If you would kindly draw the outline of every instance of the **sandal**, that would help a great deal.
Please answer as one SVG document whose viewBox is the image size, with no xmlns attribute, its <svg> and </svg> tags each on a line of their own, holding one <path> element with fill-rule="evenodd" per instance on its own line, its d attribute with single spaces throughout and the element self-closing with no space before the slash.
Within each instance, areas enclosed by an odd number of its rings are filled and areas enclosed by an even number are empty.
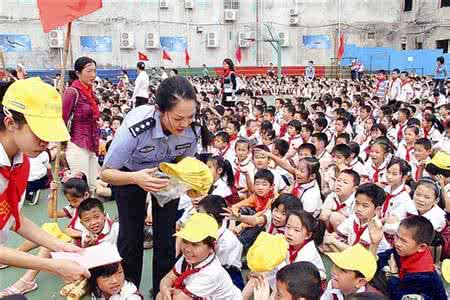
<svg viewBox="0 0 450 300">
<path fill-rule="evenodd" d="M 0 270 L 5 269 L 9 267 L 9 265 L 4 264 L 0 264 Z"/>
<path fill-rule="evenodd" d="M 38 285 L 34 282 L 29 281 L 25 281 L 25 280 L 21 278 L 18 280 L 22 282 L 27 286 L 31 286 L 21 291 L 15 287 L 13 285 L 5 289 L 1 292 L 0 293 L 0 298 L 7 296 L 16 295 L 24 295 L 33 291 L 37 289 L 38 287 Z"/>
</svg>

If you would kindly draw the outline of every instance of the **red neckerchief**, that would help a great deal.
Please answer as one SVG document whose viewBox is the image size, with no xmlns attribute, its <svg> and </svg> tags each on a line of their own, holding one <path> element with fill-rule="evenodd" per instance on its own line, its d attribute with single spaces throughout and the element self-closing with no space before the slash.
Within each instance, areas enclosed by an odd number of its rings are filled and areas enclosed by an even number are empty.
<svg viewBox="0 0 450 300">
<path fill-rule="evenodd" d="M 385 167 L 381 168 L 377 168 L 376 166 L 372 165 L 372 167 L 374 170 L 375 171 L 373 175 L 373 182 L 375 183 L 379 182 L 379 173 L 385 169 Z"/>
<path fill-rule="evenodd" d="M 399 143 L 403 138 L 403 129 L 405 126 L 405 124 L 401 125 L 403 124 L 399 124 L 399 129 L 397 133 L 397 139 Z"/>
<path fill-rule="evenodd" d="M 401 87 L 402 87 L 407 84 L 410 83 L 409 79 L 404 79 L 406 80 L 401 80 Z"/>
<path fill-rule="evenodd" d="M 72 83 L 71 87 L 75 88 L 78 90 L 87 98 L 92 110 L 93 116 L 96 121 L 100 116 L 100 114 L 97 102 L 94 95 L 94 92 L 91 86 L 84 85 L 80 80 L 76 80 Z"/>
<path fill-rule="evenodd" d="M 406 191 L 406 189 L 403 185 L 403 188 L 396 194 L 388 193 L 383 204 L 382 209 L 382 217 L 384 218 L 386 215 L 387 211 L 389 207 L 390 201 L 391 203 L 392 198 L 394 198 L 401 194 L 402 192 Z"/>
<path fill-rule="evenodd" d="M 109 230 L 106 234 L 102 232 L 97 236 L 97 241 L 96 239 L 95 245 L 98 245 L 100 241 L 104 239 L 110 232 L 112 228 L 112 226 L 114 222 L 111 220 L 107 218 L 107 220 L 106 218 L 107 224 L 105 224 L 105 226 L 107 225 L 109 226 Z"/>
<path fill-rule="evenodd" d="M 290 245 L 288 249 L 289 257 L 289 262 L 291 263 L 295 262 L 296 259 L 299 252 L 307 243 L 311 242 L 311 239 L 305 239 L 301 245 L 296 249 L 296 247 L 291 246 Z"/>
<path fill-rule="evenodd" d="M 271 234 L 284 234 L 285 230 L 284 231 L 284 227 L 276 227 L 272 224 L 274 223 L 270 223 L 268 230 L 268 233 Z M 276 231 L 275 233 L 273 232 Z"/>
<path fill-rule="evenodd" d="M 414 146 L 412 146 L 408 147 L 405 143 L 406 153 L 405 160 L 408 162 L 410 162 L 411 156 L 411 151 L 415 150 L 414 149 Z"/>
<path fill-rule="evenodd" d="M 182 271 L 182 273 L 175 279 L 174 286 L 175 289 L 183 290 L 185 289 L 185 285 L 184 283 L 185 279 L 192 275 L 197 273 L 209 265 L 215 260 L 213 258 L 212 260 L 203 266 L 199 268 L 193 268 L 191 265 L 187 264 L 187 266 L 186 270 Z"/>
<path fill-rule="evenodd" d="M 430 132 L 431 128 L 427 129 L 424 127 L 423 126 L 424 138 L 428 138 L 429 130 Z"/>
<path fill-rule="evenodd" d="M 335 211 L 337 212 L 346 207 L 346 203 L 344 202 L 342 203 L 338 200 L 337 195 L 334 199 L 336 205 L 336 209 Z"/>
<path fill-rule="evenodd" d="M 280 127 L 280 132 L 279 136 L 280 138 L 284 136 L 286 134 L 288 127 L 288 125 L 286 124 L 282 124 Z"/>
<path fill-rule="evenodd" d="M 353 226 L 353 230 L 356 236 L 355 235 L 355 240 L 353 244 L 354 245 L 358 244 L 360 241 L 362 235 L 367 228 L 367 225 L 363 226 L 358 225 L 356 221 L 354 221 Z"/>
<path fill-rule="evenodd" d="M 377 81 L 375 93 L 377 93 L 382 82 L 383 84 L 385 82 L 384 78 L 383 80 L 379 80 Z"/>
<path fill-rule="evenodd" d="M 257 212 L 265 210 L 268 206 L 269 205 L 270 207 L 270 201 L 274 194 L 273 190 L 271 190 L 267 195 L 262 197 L 255 194 L 256 196 L 256 204 L 255 209 Z"/>
<path fill-rule="evenodd" d="M 421 252 L 417 252 L 411 256 L 405 257 L 400 257 L 400 266 L 399 276 L 401 280 L 408 273 L 431 272 L 435 272 L 433 258 L 430 250 L 428 246 L 425 251 Z"/>
<path fill-rule="evenodd" d="M 246 134 L 247 138 L 249 138 L 254 134 L 249 130 L 251 129 L 246 129 Z"/>
<path fill-rule="evenodd" d="M 234 185 L 237 189 L 239 187 L 240 175 L 241 175 L 240 168 L 241 167 L 243 166 L 244 167 L 248 165 L 249 161 L 243 165 L 238 161 L 237 160 L 236 164 L 239 168 L 234 175 Z"/>
<path fill-rule="evenodd" d="M 234 141 L 235 140 L 237 140 L 237 136 L 238 137 L 236 133 L 235 133 L 231 135 L 230 136 L 229 143 L 230 141 L 230 143 Z"/>
<path fill-rule="evenodd" d="M 301 185 L 296 185 L 292 191 L 291 194 L 296 197 L 300 199 L 301 199 L 304 193 L 308 190 L 314 187 L 314 184 L 311 186 L 307 188 L 304 188 L 302 185 L 304 184 L 299 184 Z M 308 182 L 307 184 L 309 184 Z"/>
<path fill-rule="evenodd" d="M 22 196 L 25 191 L 27 186 L 30 168 L 29 158 L 23 155 L 23 161 L 20 165 L 9 167 L 5 166 L 0 168 L 0 174 L 8 181 L 8 185 L 0 196 L 0 230 L 2 230 L 12 215 L 15 220 L 15 230 L 17 231 L 20 227 L 19 203 Z"/>
<path fill-rule="evenodd" d="M 222 76 L 222 84 L 224 83 L 225 79 L 226 78 L 230 75 L 231 71 L 230 69 L 226 69 L 228 70 L 224 70 L 224 72 Z"/>
<path fill-rule="evenodd" d="M 224 157 L 224 156 L 229 149 L 230 147 L 230 143 L 228 143 L 226 147 L 223 151 L 219 150 L 219 156 Z"/>
<path fill-rule="evenodd" d="M 414 178 L 417 183 L 419 180 L 423 175 L 424 167 L 419 163 L 417 166 L 415 173 L 415 178 Z"/>
</svg>

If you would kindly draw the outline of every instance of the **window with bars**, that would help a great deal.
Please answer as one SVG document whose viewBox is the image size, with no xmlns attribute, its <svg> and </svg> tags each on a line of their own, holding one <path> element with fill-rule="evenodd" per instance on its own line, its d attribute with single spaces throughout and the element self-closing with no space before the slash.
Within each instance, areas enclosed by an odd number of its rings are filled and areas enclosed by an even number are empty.
<svg viewBox="0 0 450 300">
<path fill-rule="evenodd" d="M 224 0 L 224 9 L 239 9 L 239 4 L 240 6 L 239 0 Z"/>
<path fill-rule="evenodd" d="M 441 0 L 441 8 L 444 7 L 450 7 L 450 0 Z"/>
<path fill-rule="evenodd" d="M 405 0 L 404 3 L 404 12 L 412 11 L 413 5 L 413 0 Z"/>
</svg>

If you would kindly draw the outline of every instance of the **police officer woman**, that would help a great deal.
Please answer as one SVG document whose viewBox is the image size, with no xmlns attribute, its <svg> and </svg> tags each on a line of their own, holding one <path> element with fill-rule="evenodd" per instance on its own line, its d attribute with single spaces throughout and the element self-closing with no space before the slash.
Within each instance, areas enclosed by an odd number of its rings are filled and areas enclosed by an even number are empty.
<svg viewBox="0 0 450 300">
<path fill-rule="evenodd" d="M 156 106 L 144 105 L 136 108 L 129 112 L 114 139 L 105 158 L 101 178 L 105 182 L 112 184 L 115 188 L 120 225 L 118 241 L 118 248 L 123 260 L 125 275 L 139 287 L 143 263 L 143 234 L 145 214 L 145 202 L 147 192 L 157 192 L 168 185 L 168 180 L 159 178 L 154 175 L 160 162 L 172 162 L 181 157 L 192 156 L 196 153 L 199 128 L 194 127 L 193 122 L 196 111 L 196 94 L 191 84 L 183 77 L 176 76 L 164 80 L 159 87 L 156 94 Z M 175 242 L 174 237 L 178 199 L 168 203 L 161 208 L 152 196 L 152 210 L 154 235 L 153 270 L 153 285 L 154 295 L 158 293 L 160 280 L 170 271 L 175 262 Z"/>
</svg>

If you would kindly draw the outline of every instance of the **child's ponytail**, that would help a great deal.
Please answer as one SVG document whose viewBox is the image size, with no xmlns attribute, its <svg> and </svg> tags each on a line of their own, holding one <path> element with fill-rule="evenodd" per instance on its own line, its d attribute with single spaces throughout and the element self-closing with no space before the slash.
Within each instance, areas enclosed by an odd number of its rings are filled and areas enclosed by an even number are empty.
<svg viewBox="0 0 450 300">
<path fill-rule="evenodd" d="M 326 228 L 326 224 L 322 221 L 317 219 L 310 213 L 306 211 L 296 209 L 298 210 L 293 210 L 289 212 L 289 216 L 293 215 L 299 218 L 302 224 L 306 229 L 307 233 L 311 235 L 310 239 L 314 241 L 314 242 L 317 247 L 322 244 Z"/>
<path fill-rule="evenodd" d="M 227 185 L 227 186 L 232 187 L 234 184 L 234 176 L 232 167 L 229 161 L 220 156 L 213 156 L 209 158 L 208 157 L 208 161 L 211 161 L 215 166 L 217 170 L 222 169 L 222 172 L 219 173 L 220 178 L 226 179 L 225 181 Z"/>
</svg>

